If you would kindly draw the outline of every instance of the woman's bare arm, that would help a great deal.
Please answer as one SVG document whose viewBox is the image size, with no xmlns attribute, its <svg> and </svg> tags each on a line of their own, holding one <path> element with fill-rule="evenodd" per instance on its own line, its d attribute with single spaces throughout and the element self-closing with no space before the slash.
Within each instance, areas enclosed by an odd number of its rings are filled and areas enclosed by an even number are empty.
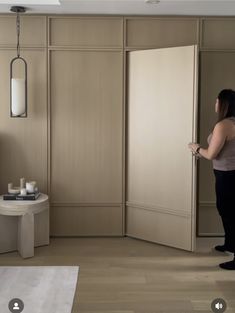
<svg viewBox="0 0 235 313">
<path fill-rule="evenodd" d="M 227 121 L 222 121 L 217 124 L 216 125 L 213 131 L 212 137 L 209 145 L 206 149 L 200 147 L 200 145 L 195 143 L 192 143 L 188 145 L 192 152 L 196 154 L 196 151 L 203 157 L 209 160 L 211 160 L 215 158 L 221 150 L 226 140 L 228 132 L 228 126 Z"/>
</svg>

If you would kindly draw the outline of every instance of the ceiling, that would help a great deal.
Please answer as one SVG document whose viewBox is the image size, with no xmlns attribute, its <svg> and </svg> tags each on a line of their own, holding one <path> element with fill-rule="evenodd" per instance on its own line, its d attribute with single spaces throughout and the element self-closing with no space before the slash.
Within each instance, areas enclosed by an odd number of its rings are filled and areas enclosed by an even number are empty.
<svg viewBox="0 0 235 313">
<path fill-rule="evenodd" d="M 27 13 L 32 14 L 109 14 L 132 15 L 195 15 L 206 16 L 210 15 L 215 16 L 235 16 L 235 0 L 225 1 L 227 0 L 187 0 L 183 1 L 175 0 L 161 0 L 159 4 L 154 4 L 146 3 L 145 0 L 7 0 L 0 0 L 0 13 L 9 13 L 11 5 L 21 5 L 28 8 Z"/>
</svg>

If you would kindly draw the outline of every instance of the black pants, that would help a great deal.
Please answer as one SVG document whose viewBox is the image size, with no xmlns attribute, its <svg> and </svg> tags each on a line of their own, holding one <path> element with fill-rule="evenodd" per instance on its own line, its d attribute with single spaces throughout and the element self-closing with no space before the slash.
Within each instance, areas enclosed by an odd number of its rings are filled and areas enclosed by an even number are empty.
<svg viewBox="0 0 235 313">
<path fill-rule="evenodd" d="M 214 170 L 216 181 L 215 185 L 216 195 L 216 202 L 217 208 L 222 219 L 224 229 L 225 233 L 225 244 L 228 251 L 235 253 L 235 170 L 231 171 L 224 171 Z"/>
</svg>

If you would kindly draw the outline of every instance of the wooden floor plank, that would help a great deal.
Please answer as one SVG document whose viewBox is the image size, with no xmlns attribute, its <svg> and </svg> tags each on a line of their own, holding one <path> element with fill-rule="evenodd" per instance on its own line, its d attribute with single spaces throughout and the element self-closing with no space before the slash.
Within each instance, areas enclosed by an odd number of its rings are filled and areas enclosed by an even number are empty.
<svg viewBox="0 0 235 313">
<path fill-rule="evenodd" d="M 79 279 L 72 313 L 190 313 L 194 312 L 211 313 L 210 304 L 216 298 L 224 298 L 228 306 L 226 313 L 235 312 L 235 273 L 219 269 L 218 264 L 232 258 L 231 254 L 222 254 L 211 249 L 216 243 L 221 243 L 223 239 L 200 239 L 197 251 L 193 253 L 179 250 L 134 239 L 125 237 L 123 238 L 53 238 L 49 246 L 36 248 L 34 258 L 24 260 L 15 252 L 0 255 L 0 265 L 42 265 L 80 265 Z"/>
</svg>

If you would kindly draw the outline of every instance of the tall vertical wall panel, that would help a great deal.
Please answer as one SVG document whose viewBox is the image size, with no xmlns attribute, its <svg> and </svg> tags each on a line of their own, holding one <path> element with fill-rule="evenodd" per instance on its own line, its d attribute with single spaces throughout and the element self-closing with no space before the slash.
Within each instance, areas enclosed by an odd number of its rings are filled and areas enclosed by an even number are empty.
<svg viewBox="0 0 235 313">
<path fill-rule="evenodd" d="M 61 48 L 51 48 L 50 57 L 50 85 L 51 115 L 51 192 L 52 214 L 51 230 L 53 235 L 123 235 L 123 214 L 122 201 L 123 187 L 122 183 L 123 153 L 123 80 L 122 19 L 84 19 L 80 18 L 64 19 L 53 18 L 50 22 L 51 27 L 50 40 L 54 47 L 58 46 Z M 67 36 L 61 36 L 60 31 L 67 32 Z M 66 46 L 71 48 L 63 49 L 60 45 Z M 85 30 L 85 35 L 81 32 L 81 28 Z M 105 30 L 106 36 L 102 35 Z"/>
</svg>

